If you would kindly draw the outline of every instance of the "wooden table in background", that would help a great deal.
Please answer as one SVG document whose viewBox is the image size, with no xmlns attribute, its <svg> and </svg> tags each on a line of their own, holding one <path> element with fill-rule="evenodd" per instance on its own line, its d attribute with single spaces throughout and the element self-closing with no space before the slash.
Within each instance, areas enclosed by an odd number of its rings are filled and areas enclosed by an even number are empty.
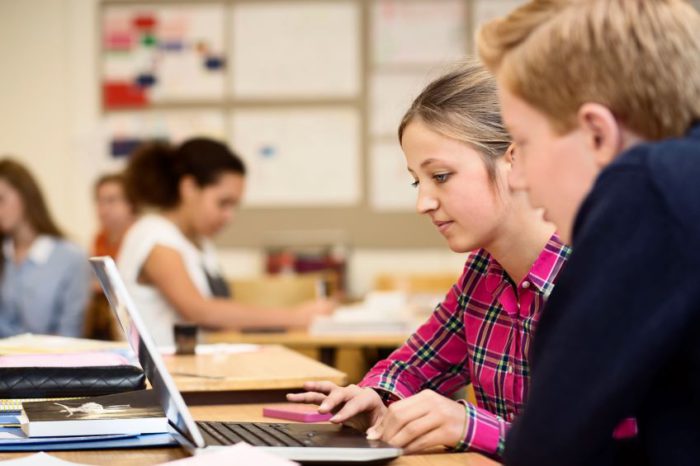
<svg viewBox="0 0 700 466">
<path fill-rule="evenodd" d="M 341 385 L 347 383 L 345 374 L 308 357 L 281 346 L 262 346 L 257 350 L 228 354 L 224 352 L 220 354 L 164 356 L 165 363 L 173 377 L 177 386 L 189 404 L 207 404 L 227 402 L 260 402 L 283 401 L 285 392 L 300 389 L 306 381 L 328 380 Z"/>
<path fill-rule="evenodd" d="M 391 350 L 403 344 L 410 334 L 403 334 L 391 333 L 385 334 L 343 333 L 319 335 L 311 334 L 306 331 L 296 331 L 273 333 L 262 332 L 258 333 L 245 333 L 233 331 L 221 331 L 217 332 L 207 332 L 202 335 L 202 343 L 246 343 L 282 345 L 297 349 L 311 349 L 320 351 L 320 360 L 325 364 L 335 367 L 337 351 L 343 348 L 363 349 L 376 348 Z"/>
<path fill-rule="evenodd" d="M 51 452 L 50 454 L 72 462 L 96 465 L 144 466 L 153 465 L 186 457 L 185 451 L 179 448 L 155 448 L 151 449 L 81 451 Z M 496 462 L 476 453 L 462 453 L 458 454 L 437 452 L 435 453 L 403 456 L 389 463 L 390 466 L 499 466 Z M 191 409 L 195 418 L 201 420 L 240 421 L 267 421 L 271 419 L 262 417 L 262 405 L 258 404 L 243 405 L 197 406 Z M 27 455 L 27 453 L 0 453 L 0 460 L 14 458 Z"/>
</svg>

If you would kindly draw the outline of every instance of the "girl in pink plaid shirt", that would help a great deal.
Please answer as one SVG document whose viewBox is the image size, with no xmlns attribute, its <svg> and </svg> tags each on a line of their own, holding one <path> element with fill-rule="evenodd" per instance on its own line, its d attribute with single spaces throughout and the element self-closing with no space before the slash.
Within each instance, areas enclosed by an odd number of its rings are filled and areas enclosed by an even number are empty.
<svg viewBox="0 0 700 466">
<path fill-rule="evenodd" d="M 494 78 L 478 64 L 469 63 L 431 83 L 415 100 L 399 125 L 399 140 L 418 193 L 417 210 L 428 217 L 446 240 L 451 250 L 460 253 L 470 252 L 462 275 L 430 317 L 401 347 L 375 366 L 358 385 L 339 387 L 329 382 L 306 383 L 306 393 L 287 395 L 290 401 L 320 404 L 319 412 L 336 412 L 331 421 L 367 430 L 368 438 L 380 439 L 411 452 L 443 445 L 461 451 L 471 448 L 497 457 L 502 453 L 506 431 L 526 399 L 529 378 L 528 349 L 543 306 L 570 251 L 558 239 L 551 224 L 529 205 L 526 193 L 509 191 L 507 179 L 517 154 L 502 123 Z M 470 382 L 474 385 L 477 405 L 449 397 Z"/>
</svg>

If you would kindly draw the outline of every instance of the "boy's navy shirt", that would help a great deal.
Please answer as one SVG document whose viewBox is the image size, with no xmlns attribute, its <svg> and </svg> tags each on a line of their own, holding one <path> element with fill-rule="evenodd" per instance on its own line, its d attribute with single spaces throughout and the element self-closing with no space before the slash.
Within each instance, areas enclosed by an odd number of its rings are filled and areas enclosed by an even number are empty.
<svg viewBox="0 0 700 466">
<path fill-rule="evenodd" d="M 533 342 L 531 387 L 525 410 L 513 426 L 506 440 L 505 464 L 518 466 L 638 464 L 669 465 L 700 465 L 700 125 L 695 125 L 685 137 L 638 145 L 625 152 L 602 171 L 577 214 L 573 237 L 573 252 L 546 307 Z M 612 438 L 613 430 L 623 418 L 637 417 L 639 432 L 637 439 L 623 446 Z"/>
</svg>

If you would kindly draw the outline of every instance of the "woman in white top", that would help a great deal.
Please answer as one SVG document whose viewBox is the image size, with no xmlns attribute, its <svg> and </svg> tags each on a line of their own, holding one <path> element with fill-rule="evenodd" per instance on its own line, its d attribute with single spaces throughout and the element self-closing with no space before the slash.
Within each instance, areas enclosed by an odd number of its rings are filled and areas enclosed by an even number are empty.
<svg viewBox="0 0 700 466">
<path fill-rule="evenodd" d="M 245 167 L 241 159 L 220 142 L 202 138 L 189 140 L 176 147 L 160 144 L 146 145 L 134 154 L 126 170 L 126 185 L 130 195 L 141 205 L 155 207 L 158 212 L 145 215 L 130 228 L 120 250 L 118 264 L 125 281 L 158 345 L 173 344 L 173 325 L 177 322 L 187 322 L 210 328 L 284 327 L 291 328 L 307 326 L 315 315 L 330 313 L 333 307 L 329 301 L 319 300 L 303 304 L 293 309 L 261 308 L 240 304 L 231 299 L 219 269 L 210 239 L 232 220 L 244 189 Z"/>
</svg>

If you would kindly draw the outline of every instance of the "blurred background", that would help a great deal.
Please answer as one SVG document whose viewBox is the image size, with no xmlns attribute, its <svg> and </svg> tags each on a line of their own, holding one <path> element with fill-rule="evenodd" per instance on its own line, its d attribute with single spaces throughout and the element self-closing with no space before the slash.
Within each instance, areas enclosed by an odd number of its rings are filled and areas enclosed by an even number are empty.
<svg viewBox="0 0 700 466">
<path fill-rule="evenodd" d="M 414 196 L 395 133 L 402 114 L 424 84 L 473 52 L 473 34 L 478 24 L 521 3 L 517 0 L 236 0 L 185 2 L 177 0 L 148 2 L 80 0 L 0 0 L 0 104 L 0 154 L 15 156 L 35 173 L 47 196 L 50 209 L 71 238 L 87 248 L 97 228 L 93 202 L 93 183 L 101 174 L 120 169 L 139 143 L 154 139 L 177 142 L 191 136 L 204 135 L 224 140 L 246 160 L 250 170 L 246 199 L 237 220 L 218 238 L 219 256 L 227 276 L 245 279 L 263 274 L 335 269 L 348 296 L 362 296 L 391 274 L 431 273 L 458 276 L 465 258 L 450 252 L 428 220 L 414 213 Z"/>
</svg>

